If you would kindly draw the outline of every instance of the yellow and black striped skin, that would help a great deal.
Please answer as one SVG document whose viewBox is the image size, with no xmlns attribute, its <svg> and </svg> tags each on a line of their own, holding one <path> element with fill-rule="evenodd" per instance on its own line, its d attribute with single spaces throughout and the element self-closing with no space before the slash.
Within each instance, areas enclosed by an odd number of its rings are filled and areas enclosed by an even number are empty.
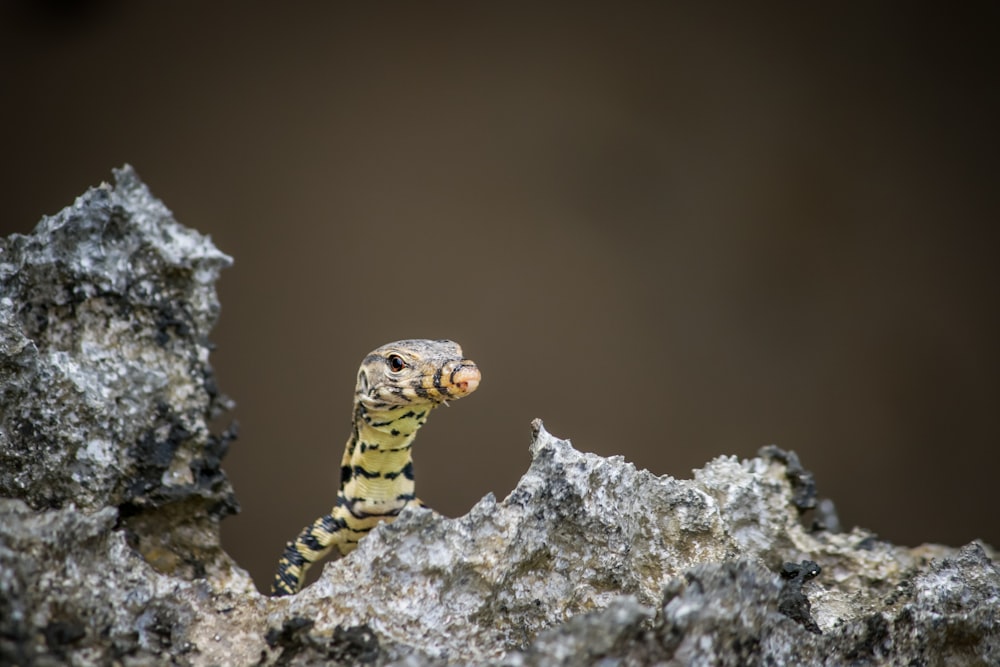
<svg viewBox="0 0 1000 667">
<path fill-rule="evenodd" d="M 352 551 L 363 536 L 379 523 L 392 521 L 407 506 L 423 506 L 416 497 L 411 448 L 417 432 L 435 407 L 468 395 L 478 387 L 481 375 L 475 363 L 463 357 L 461 346 L 451 340 L 403 340 L 379 347 L 365 357 L 359 369 L 355 391 L 353 428 L 342 460 L 340 489 L 331 512 L 317 519 L 286 546 L 272 584 L 272 595 L 280 596 L 299 592 L 308 567 L 335 548 L 343 555 Z"/>
</svg>

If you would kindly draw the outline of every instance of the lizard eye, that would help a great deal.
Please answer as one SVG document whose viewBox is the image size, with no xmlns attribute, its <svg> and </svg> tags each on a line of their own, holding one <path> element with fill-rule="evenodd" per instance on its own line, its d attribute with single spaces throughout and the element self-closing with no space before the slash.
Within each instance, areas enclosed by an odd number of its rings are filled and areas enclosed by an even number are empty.
<svg viewBox="0 0 1000 667">
<path fill-rule="evenodd" d="M 396 354 L 391 354 L 387 359 L 388 364 L 390 369 L 394 372 L 398 372 L 405 368 L 406 364 L 402 357 Z"/>
</svg>

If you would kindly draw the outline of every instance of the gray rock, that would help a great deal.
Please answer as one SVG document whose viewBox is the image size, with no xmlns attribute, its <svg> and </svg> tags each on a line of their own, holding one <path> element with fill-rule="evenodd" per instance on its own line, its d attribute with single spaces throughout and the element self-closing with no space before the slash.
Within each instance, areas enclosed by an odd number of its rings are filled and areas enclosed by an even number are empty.
<svg viewBox="0 0 1000 667">
<path fill-rule="evenodd" d="M 816 482 L 794 454 L 769 446 L 754 459 L 716 458 L 686 481 L 654 476 L 620 459 L 581 453 L 535 424 L 531 466 L 513 492 L 500 503 L 489 494 L 464 517 L 449 519 L 427 510 L 406 510 L 394 524 L 375 529 L 350 556 L 327 565 L 318 581 L 295 597 L 265 598 L 219 546 L 218 523 L 237 505 L 219 464 L 232 434 L 211 434 L 207 420 L 228 405 L 212 383 L 207 336 L 218 312 L 213 282 L 229 261 L 208 239 L 180 226 L 128 168 L 116 172 L 116 185 L 92 189 L 64 212 L 42 221 L 32 236 L 13 236 L 0 244 L 0 582 L 0 664 L 376 664 L 380 665 L 489 664 L 503 665 L 1000 664 L 1000 575 L 994 550 L 976 542 L 961 549 L 893 546 L 864 531 L 841 532 L 831 501 L 817 497 Z"/>
<path fill-rule="evenodd" d="M 192 617 L 193 606 L 181 604 L 174 594 L 195 580 L 229 580 L 232 564 L 220 547 L 218 521 L 238 508 L 220 463 L 232 434 L 211 434 L 206 421 L 228 406 L 212 382 L 207 336 L 219 311 L 214 285 L 220 270 L 232 262 L 205 237 L 178 224 L 129 167 L 116 172 L 116 185 L 93 188 L 60 213 L 43 219 L 30 236 L 14 235 L 0 242 L 0 497 L 0 642 L 0 663 L 63 662 L 101 663 L 110 658 L 185 652 L 173 639 Z"/>
<path fill-rule="evenodd" d="M 226 444 L 209 433 L 204 418 L 225 407 L 212 382 L 207 335 L 220 310 L 213 286 L 220 270 L 232 262 L 206 238 L 178 224 L 128 167 L 116 172 L 117 185 L 94 188 L 57 215 L 43 219 L 31 236 L 13 235 L 0 244 L 0 402 L 3 406 L 0 446 L 0 493 L 21 498 L 36 509 L 74 504 L 85 511 L 127 504 L 139 509 L 170 503 L 197 495 L 215 505 L 214 514 L 231 512 L 234 498 L 218 466 Z"/>
</svg>

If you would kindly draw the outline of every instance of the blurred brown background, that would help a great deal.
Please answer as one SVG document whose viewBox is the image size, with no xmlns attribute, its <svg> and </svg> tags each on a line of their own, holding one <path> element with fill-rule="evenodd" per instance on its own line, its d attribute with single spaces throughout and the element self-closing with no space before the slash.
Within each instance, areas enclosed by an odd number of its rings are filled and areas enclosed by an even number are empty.
<svg viewBox="0 0 1000 667">
<path fill-rule="evenodd" d="M 207 233 L 237 261 L 219 285 L 223 308 L 213 359 L 222 389 L 236 400 L 241 434 L 225 463 L 244 511 L 223 524 L 225 542 L 240 563 L 265 584 L 285 540 L 329 506 L 334 496 L 357 363 L 374 346 L 403 337 L 454 337 L 484 370 L 478 394 L 436 414 L 418 440 L 416 459 L 421 498 L 446 515 L 461 515 L 487 491 L 506 496 L 528 464 L 529 421 L 535 417 L 583 450 L 623 455 L 641 467 L 680 478 L 716 455 L 750 456 L 768 442 L 797 451 L 849 526 L 861 524 L 898 543 L 1000 541 L 995 487 L 998 461 L 998 111 L 996 4 L 965 5 L 939 17 L 879 7 L 708 8 L 692 3 L 464 7 L 459 5 L 292 3 L 260 10 L 247 3 L 7 2 L 0 6 L 0 138 L 3 197 L 0 232 L 25 232 L 128 161 L 183 223 Z"/>
</svg>

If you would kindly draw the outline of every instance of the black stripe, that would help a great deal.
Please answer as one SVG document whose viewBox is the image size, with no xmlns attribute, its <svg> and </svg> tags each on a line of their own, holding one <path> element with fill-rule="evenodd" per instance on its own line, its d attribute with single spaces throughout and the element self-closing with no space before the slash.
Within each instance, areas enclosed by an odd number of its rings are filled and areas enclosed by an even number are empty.
<svg viewBox="0 0 1000 667">
<path fill-rule="evenodd" d="M 416 499 L 415 493 L 409 493 L 407 494 L 401 494 L 396 497 L 397 502 L 398 501 L 408 502 Z"/>
<path fill-rule="evenodd" d="M 428 394 L 427 390 L 422 385 L 422 380 L 418 379 L 411 382 L 410 386 L 419 397 L 427 398 Z"/>
<path fill-rule="evenodd" d="M 300 551 L 295 548 L 294 544 L 290 544 L 286 548 L 282 558 L 287 564 L 295 566 L 302 566 L 306 561 L 305 556 Z"/>
<path fill-rule="evenodd" d="M 319 540 L 314 534 L 309 533 L 301 536 L 298 541 L 298 543 L 314 551 L 321 551 L 324 547 L 320 544 Z"/>
<path fill-rule="evenodd" d="M 350 509 L 351 516 L 355 518 L 360 520 L 372 518 L 393 516 L 393 514 L 377 513 L 356 512 L 352 509 Z"/>
<path fill-rule="evenodd" d="M 364 477 L 368 479 L 373 479 L 381 477 L 381 472 L 373 472 L 368 470 L 361 466 L 355 465 L 352 470 L 354 476 L 359 476 Z"/>
<path fill-rule="evenodd" d="M 298 576 L 293 574 L 287 570 L 285 564 L 280 564 L 272 586 L 274 592 L 283 595 L 290 595 L 296 593 L 300 585 L 300 580 Z"/>
<path fill-rule="evenodd" d="M 358 528 L 349 527 L 348 530 L 355 533 L 366 533 L 371 531 L 375 526 L 370 526 Z M 374 524 L 377 525 L 379 524 Z"/>
<path fill-rule="evenodd" d="M 372 513 L 356 511 L 353 506 L 355 502 L 363 502 L 365 498 L 357 498 L 349 501 L 345 496 L 339 495 L 337 501 L 337 506 L 346 509 L 353 518 L 360 519 L 383 517 L 390 517 L 398 515 L 401 508 L 391 508 L 386 512 L 380 512 Z M 344 526 L 353 530 L 345 520 L 341 519 Z"/>
<path fill-rule="evenodd" d="M 333 534 L 347 526 L 346 521 L 342 518 L 334 518 L 332 515 L 328 514 L 320 518 L 316 523 L 321 525 L 326 532 Z"/>
<path fill-rule="evenodd" d="M 350 482 L 353 476 L 351 466 L 347 465 L 343 465 L 341 468 L 341 487 L 343 487 L 349 482 Z"/>
<path fill-rule="evenodd" d="M 444 388 L 440 384 L 443 371 L 443 367 L 439 367 L 436 371 L 433 378 L 433 384 L 435 388 L 443 392 Z"/>
<path fill-rule="evenodd" d="M 386 479 L 391 480 L 395 479 L 401 475 L 405 477 L 409 480 L 414 480 L 414 473 L 412 461 L 406 464 L 402 469 L 391 473 L 386 473 L 383 475 Z"/>
</svg>

